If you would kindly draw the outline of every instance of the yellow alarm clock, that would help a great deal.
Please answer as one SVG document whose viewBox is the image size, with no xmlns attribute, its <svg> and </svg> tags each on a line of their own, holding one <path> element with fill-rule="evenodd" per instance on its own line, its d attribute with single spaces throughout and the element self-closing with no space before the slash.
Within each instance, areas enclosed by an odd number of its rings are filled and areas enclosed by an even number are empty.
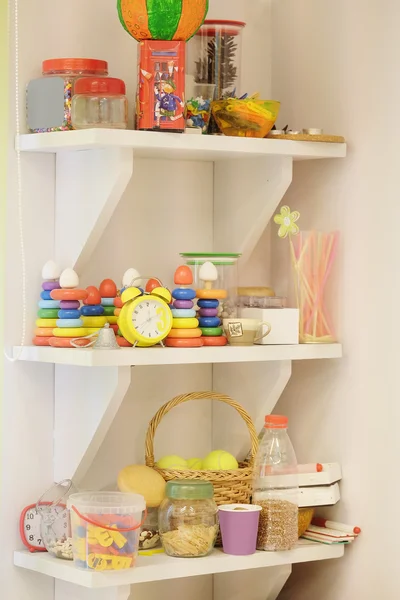
<svg viewBox="0 0 400 600">
<path fill-rule="evenodd" d="M 157 344 L 167 337 L 172 327 L 173 318 L 172 313 L 168 305 L 172 300 L 171 294 L 168 289 L 160 286 L 152 289 L 151 293 L 146 293 L 136 287 L 130 287 L 124 290 L 121 296 L 123 305 L 118 320 L 118 325 L 123 337 L 135 346 L 144 347 L 149 347 Z"/>
</svg>

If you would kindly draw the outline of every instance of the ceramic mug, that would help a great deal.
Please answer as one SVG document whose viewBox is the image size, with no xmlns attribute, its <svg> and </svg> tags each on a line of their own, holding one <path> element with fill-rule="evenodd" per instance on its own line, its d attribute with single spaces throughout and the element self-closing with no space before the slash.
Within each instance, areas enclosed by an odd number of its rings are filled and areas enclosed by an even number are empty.
<svg viewBox="0 0 400 600">
<path fill-rule="evenodd" d="M 252 345 L 256 342 L 258 342 L 269 334 L 271 330 L 271 324 L 265 321 L 261 321 L 257 319 L 243 318 L 232 318 L 230 319 L 223 319 L 223 327 L 227 338 L 230 345 Z M 263 331 L 265 327 L 267 331 Z"/>
</svg>

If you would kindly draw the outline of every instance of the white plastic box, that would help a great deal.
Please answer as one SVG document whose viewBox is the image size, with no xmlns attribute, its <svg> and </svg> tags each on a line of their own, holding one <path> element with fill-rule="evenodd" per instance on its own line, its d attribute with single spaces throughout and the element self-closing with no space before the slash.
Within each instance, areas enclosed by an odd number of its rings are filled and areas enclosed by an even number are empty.
<svg viewBox="0 0 400 600">
<path fill-rule="evenodd" d="M 240 317 L 258 319 L 261 321 L 266 321 L 271 324 L 271 331 L 269 335 L 256 343 L 262 345 L 266 344 L 271 345 L 299 344 L 299 310 L 294 308 L 274 308 L 270 309 L 250 308 L 239 308 Z"/>
</svg>

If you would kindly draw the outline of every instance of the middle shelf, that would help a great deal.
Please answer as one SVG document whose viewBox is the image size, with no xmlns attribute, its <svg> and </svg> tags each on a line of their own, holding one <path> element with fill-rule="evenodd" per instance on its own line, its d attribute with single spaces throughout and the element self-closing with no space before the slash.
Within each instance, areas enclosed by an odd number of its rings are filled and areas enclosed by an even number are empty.
<svg viewBox="0 0 400 600">
<path fill-rule="evenodd" d="M 268 345 L 236 347 L 230 346 L 222 347 L 192 348 L 188 349 L 155 347 L 151 348 L 124 348 L 113 350 L 71 349 L 32 346 L 20 347 L 14 347 L 14 357 L 26 361 L 50 363 L 77 366 L 133 366 L 224 363 L 322 359 L 340 358 L 342 354 L 342 344 L 327 344 Z"/>
<path fill-rule="evenodd" d="M 90 588 L 101 588 L 204 575 L 269 567 L 336 558 L 342 557 L 344 553 L 344 544 L 327 545 L 300 540 L 297 548 L 284 552 L 257 552 L 253 555 L 243 556 L 233 556 L 216 549 L 207 557 L 192 560 L 168 557 L 164 554 L 145 557 L 139 556 L 135 568 L 121 571 L 107 572 L 97 572 L 81 570 L 75 567 L 73 563 L 55 558 L 46 553 L 40 553 L 32 554 L 27 551 L 15 551 L 14 556 L 14 565 L 24 568 L 75 584 Z"/>
</svg>

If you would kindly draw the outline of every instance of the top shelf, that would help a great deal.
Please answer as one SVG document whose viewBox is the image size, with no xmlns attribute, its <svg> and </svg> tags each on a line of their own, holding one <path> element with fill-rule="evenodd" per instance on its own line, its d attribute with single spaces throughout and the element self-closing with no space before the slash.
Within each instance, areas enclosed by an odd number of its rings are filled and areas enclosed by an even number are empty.
<svg viewBox="0 0 400 600">
<path fill-rule="evenodd" d="M 341 158 L 346 156 L 346 143 L 340 143 L 302 142 L 298 141 L 214 136 L 150 132 L 142 131 L 102 129 L 81 130 L 20 135 L 20 151 L 50 153 L 96 149 L 116 147 L 133 149 L 135 157 L 186 160 L 214 161 L 230 159 L 238 159 L 271 156 L 289 156 L 296 160 L 300 160 L 328 158 Z"/>
</svg>

